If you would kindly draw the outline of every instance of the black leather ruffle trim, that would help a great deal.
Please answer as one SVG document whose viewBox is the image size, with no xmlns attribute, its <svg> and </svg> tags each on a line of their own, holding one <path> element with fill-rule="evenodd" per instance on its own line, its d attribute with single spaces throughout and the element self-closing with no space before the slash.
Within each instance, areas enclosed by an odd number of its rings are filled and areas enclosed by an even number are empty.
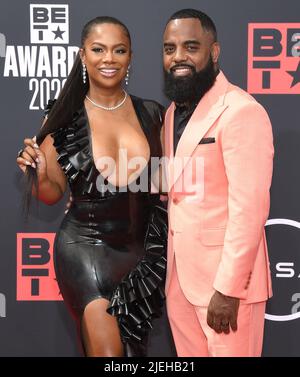
<svg viewBox="0 0 300 377">
<path fill-rule="evenodd" d="M 152 209 L 144 246 L 145 250 L 145 254 L 134 269 L 127 275 L 122 280 L 113 292 L 107 312 L 117 318 L 121 334 L 121 338 L 124 343 L 134 341 L 142 342 L 143 338 L 152 327 L 152 323 L 153 319 L 161 315 L 161 309 L 165 297 L 164 292 L 164 288 L 166 269 L 166 254 L 168 230 L 167 219 L 167 211 L 160 205 L 155 205 Z"/>
<path fill-rule="evenodd" d="M 86 194 L 90 195 L 95 193 L 101 196 L 101 193 L 97 191 L 96 183 L 99 173 L 96 168 L 91 153 L 89 135 L 86 122 L 87 122 L 83 108 L 73 114 L 73 116 L 71 124 L 58 129 L 50 135 L 55 139 L 53 144 L 57 151 L 58 155 L 57 160 L 66 175 L 71 186 L 76 180 L 79 175 L 81 177 L 80 188 L 82 195 Z M 50 99 L 44 113 L 49 113 L 55 101 L 51 100 Z"/>
</svg>

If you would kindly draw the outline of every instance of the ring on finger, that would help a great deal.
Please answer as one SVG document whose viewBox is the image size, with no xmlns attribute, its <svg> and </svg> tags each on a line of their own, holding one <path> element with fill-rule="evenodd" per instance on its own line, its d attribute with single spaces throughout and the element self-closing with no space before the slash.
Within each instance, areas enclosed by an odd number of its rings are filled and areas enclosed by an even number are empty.
<svg viewBox="0 0 300 377">
<path fill-rule="evenodd" d="M 229 322 L 221 322 L 221 327 L 224 328 L 225 328 L 229 326 Z"/>
</svg>

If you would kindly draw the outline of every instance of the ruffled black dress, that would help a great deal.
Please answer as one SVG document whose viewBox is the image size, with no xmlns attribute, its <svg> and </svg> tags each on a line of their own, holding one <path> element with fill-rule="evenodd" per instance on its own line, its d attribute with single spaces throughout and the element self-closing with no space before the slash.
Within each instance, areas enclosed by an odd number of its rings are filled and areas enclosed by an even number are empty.
<svg viewBox="0 0 300 377">
<path fill-rule="evenodd" d="M 147 331 L 152 328 L 152 319 L 160 315 L 164 297 L 163 289 L 166 269 L 167 213 L 156 195 L 150 194 L 149 190 L 132 192 L 129 184 L 126 191 L 108 185 L 95 167 L 91 147 L 91 136 L 86 112 L 84 106 L 75 113 L 71 124 L 59 129 L 52 134 L 54 145 L 58 153 L 58 161 L 66 175 L 73 198 L 73 202 L 56 235 L 54 250 L 54 258 L 56 277 L 64 300 L 80 326 L 83 311 L 87 304 L 97 298 L 107 298 L 110 302 L 107 311 L 118 319 L 122 342 L 127 356 L 146 356 Z M 150 146 L 151 157 L 161 157 L 160 134 L 162 122 L 162 107 L 154 101 L 148 101 L 132 96 L 131 98 L 139 121 Z M 147 174 L 150 182 L 150 161 L 141 174 Z M 50 102 L 45 113 L 51 109 Z"/>
</svg>

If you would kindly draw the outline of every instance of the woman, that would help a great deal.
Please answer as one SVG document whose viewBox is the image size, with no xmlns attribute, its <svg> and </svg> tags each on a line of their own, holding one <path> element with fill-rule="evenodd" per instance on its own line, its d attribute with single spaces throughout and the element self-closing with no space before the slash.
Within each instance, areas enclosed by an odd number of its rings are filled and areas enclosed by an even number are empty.
<svg viewBox="0 0 300 377">
<path fill-rule="evenodd" d="M 166 212 L 159 204 L 157 195 L 149 195 L 149 182 L 145 190 L 136 190 L 140 181 L 150 178 L 150 158 L 161 156 L 160 131 L 162 123 L 162 109 L 159 104 L 128 95 L 122 88 L 122 81 L 126 78 L 131 58 L 131 42 L 128 30 L 119 20 L 109 17 L 97 17 L 86 24 L 82 32 L 81 48 L 65 85 L 56 102 L 52 101 L 46 110 L 46 119 L 36 139 L 24 139 L 25 147 L 19 154 L 16 162 L 28 177 L 27 205 L 30 200 L 31 191 L 39 200 L 51 205 L 60 200 L 69 184 L 73 199 L 71 207 L 63 220 L 55 239 L 54 256 L 56 276 L 63 298 L 77 322 L 85 354 L 89 356 L 146 356 L 147 330 L 152 327 L 152 319 L 160 314 L 163 296 L 162 290 L 165 270 Z M 129 160 L 139 157 L 140 165 L 138 170 L 127 165 L 125 156 Z"/>
</svg>

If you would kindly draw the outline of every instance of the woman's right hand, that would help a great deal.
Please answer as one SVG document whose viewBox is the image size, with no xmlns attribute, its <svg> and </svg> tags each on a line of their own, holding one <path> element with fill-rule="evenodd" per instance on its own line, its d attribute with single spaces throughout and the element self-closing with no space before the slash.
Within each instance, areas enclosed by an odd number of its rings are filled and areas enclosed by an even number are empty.
<svg viewBox="0 0 300 377">
<path fill-rule="evenodd" d="M 30 166 L 37 170 L 39 180 L 42 180 L 47 177 L 47 163 L 45 155 L 43 151 L 42 152 L 36 142 L 36 137 L 32 138 L 33 139 L 28 138 L 24 139 L 24 144 L 25 146 L 21 155 L 17 159 L 17 163 L 21 170 L 25 173 L 27 166 Z"/>
</svg>

